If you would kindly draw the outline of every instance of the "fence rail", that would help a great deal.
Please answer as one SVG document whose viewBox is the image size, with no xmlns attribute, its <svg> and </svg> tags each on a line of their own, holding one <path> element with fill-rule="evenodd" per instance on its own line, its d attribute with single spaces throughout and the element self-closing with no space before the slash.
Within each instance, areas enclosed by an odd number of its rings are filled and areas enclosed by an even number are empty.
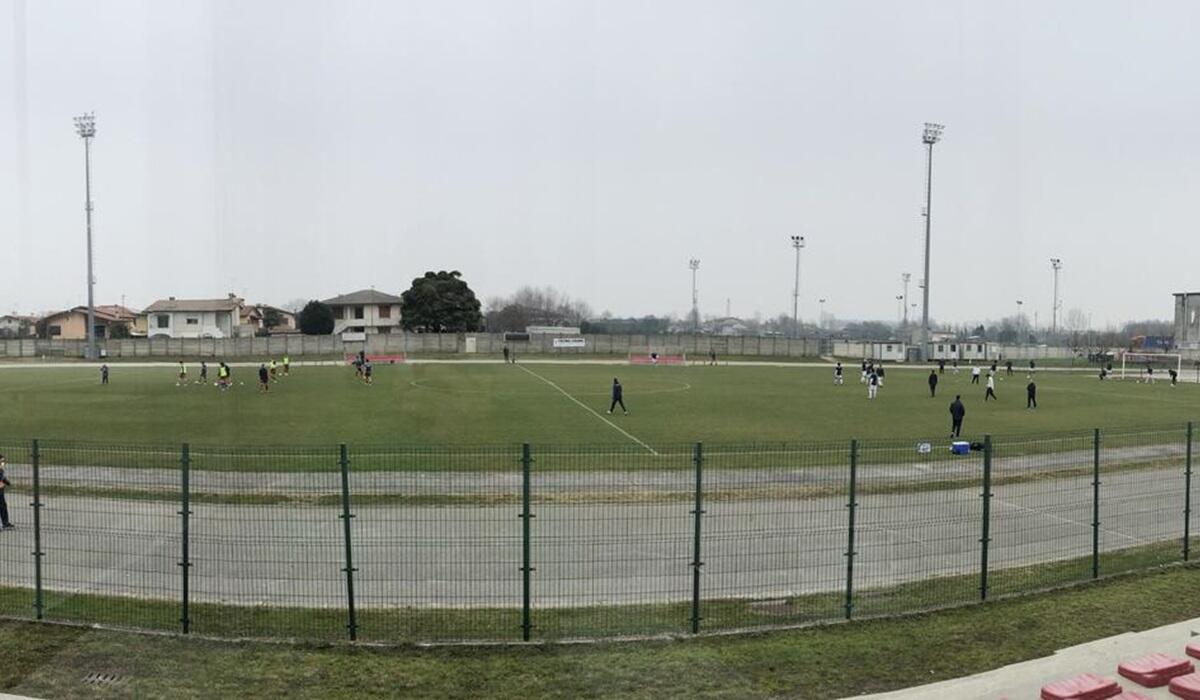
<svg viewBox="0 0 1200 700">
<path fill-rule="evenodd" d="M 387 446 L 246 449 L 192 445 L 126 446 L 39 440 L 0 440 L 8 465 L 7 501 L 16 529 L 0 533 L 0 615 L 222 636 L 385 641 L 522 641 L 696 633 L 802 625 L 955 606 L 1188 561 L 1192 551 L 1193 425 L 987 438 L 966 455 L 951 455 L 942 441 L 859 440 L 800 444 L 656 444 L 656 454 L 623 446 L 499 445 L 446 448 Z"/>
</svg>

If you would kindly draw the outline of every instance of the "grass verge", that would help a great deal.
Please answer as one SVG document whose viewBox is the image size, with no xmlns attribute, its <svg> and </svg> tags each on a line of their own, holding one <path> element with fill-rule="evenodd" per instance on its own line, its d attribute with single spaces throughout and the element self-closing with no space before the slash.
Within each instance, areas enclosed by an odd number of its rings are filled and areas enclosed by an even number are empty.
<svg viewBox="0 0 1200 700">
<path fill-rule="evenodd" d="M 412 697 L 637 698 L 688 697 L 720 698 L 831 697 L 888 690 L 961 676 L 1052 653 L 1056 649 L 1128 631 L 1142 630 L 1200 616 L 1200 569 L 1178 567 L 1142 576 L 1115 579 L 1080 588 L 926 614 L 748 636 L 613 644 L 487 648 L 387 648 L 231 643 L 0 621 L 0 690 L 54 698 L 193 697 L 277 697 L 310 698 Z M 82 680 L 90 672 L 112 673 L 120 679 L 107 687 L 93 687 Z"/>
</svg>

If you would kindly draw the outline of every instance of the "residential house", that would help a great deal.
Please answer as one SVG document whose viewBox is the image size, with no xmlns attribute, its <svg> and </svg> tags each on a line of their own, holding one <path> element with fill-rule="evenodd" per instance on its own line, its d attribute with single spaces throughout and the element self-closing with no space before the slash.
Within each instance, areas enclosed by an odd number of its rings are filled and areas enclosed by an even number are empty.
<svg viewBox="0 0 1200 700">
<path fill-rule="evenodd" d="M 154 302 L 141 313 L 147 324 L 148 337 L 189 338 L 228 338 L 254 334 L 254 326 L 242 324 L 244 300 L 230 293 L 227 297 L 219 299 L 179 299 L 172 297 Z"/>
<path fill-rule="evenodd" d="M 39 325 L 43 328 L 42 332 L 46 338 L 66 340 L 84 340 L 87 336 L 87 306 L 78 306 L 71 309 L 49 314 L 39 321 Z M 137 312 L 120 305 L 98 305 L 93 308 L 95 327 L 95 337 L 100 340 L 111 336 L 113 327 L 123 326 L 129 335 L 133 335 L 137 325 Z"/>
<path fill-rule="evenodd" d="M 371 289 L 366 289 L 324 300 L 322 303 L 332 308 L 334 319 L 333 334 L 343 334 L 343 340 L 363 340 L 366 334 L 384 334 L 392 332 L 400 326 L 400 310 L 401 298 Z"/>
<path fill-rule="evenodd" d="M 35 329 L 37 320 L 36 316 L 27 316 L 14 313 L 9 315 L 0 316 L 0 338 L 11 339 L 30 338 L 34 337 L 36 333 Z"/>
<path fill-rule="evenodd" d="M 256 333 L 285 334 L 299 332 L 296 315 L 290 311 L 264 304 L 244 305 L 241 314 L 241 325 L 253 327 Z M 268 327 L 268 321 L 274 319 L 275 325 Z"/>
</svg>

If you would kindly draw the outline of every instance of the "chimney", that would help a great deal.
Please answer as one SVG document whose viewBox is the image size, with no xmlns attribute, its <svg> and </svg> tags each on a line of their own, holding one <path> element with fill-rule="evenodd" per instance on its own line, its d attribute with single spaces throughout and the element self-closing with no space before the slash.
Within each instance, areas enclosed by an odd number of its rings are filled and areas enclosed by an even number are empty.
<svg viewBox="0 0 1200 700">
<path fill-rule="evenodd" d="M 176 299 L 176 297 L 175 296 L 171 296 L 167 299 L 170 301 L 175 301 Z"/>
</svg>

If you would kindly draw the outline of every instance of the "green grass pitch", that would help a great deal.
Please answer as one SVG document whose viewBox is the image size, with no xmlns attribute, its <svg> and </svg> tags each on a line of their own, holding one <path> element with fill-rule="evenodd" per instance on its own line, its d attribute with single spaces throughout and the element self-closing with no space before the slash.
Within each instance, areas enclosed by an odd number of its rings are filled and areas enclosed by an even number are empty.
<svg viewBox="0 0 1200 700">
<path fill-rule="evenodd" d="M 529 441 L 542 444 L 634 444 L 634 438 L 649 443 L 798 441 L 941 436 L 949 432 L 948 402 L 960 392 L 967 407 L 964 435 L 1005 435 L 1130 426 L 1174 427 L 1200 415 L 1200 386 L 1098 381 L 1093 373 L 1038 372 L 1039 410 L 1026 411 L 1024 372 L 997 382 L 998 402 L 983 402 L 983 385 L 972 386 L 968 372 L 942 374 L 937 399 L 929 398 L 925 370 L 889 369 L 878 399 L 869 402 L 855 366 L 847 366 L 845 386 L 833 387 L 831 368 L 719 366 L 671 367 L 574 365 L 412 364 L 377 366 L 374 386 L 365 386 L 345 367 L 297 367 L 264 395 L 257 391 L 254 368 L 235 368 L 235 387 L 225 394 L 210 385 L 176 386 L 174 369 L 113 366 L 110 385 L 101 387 L 96 368 L 0 369 L 0 438 L 25 440 L 32 437 L 116 443 L 191 443 L 199 445 L 329 445 L 337 442 L 442 446 Z M 613 376 L 621 378 L 630 415 L 606 415 Z"/>
</svg>

